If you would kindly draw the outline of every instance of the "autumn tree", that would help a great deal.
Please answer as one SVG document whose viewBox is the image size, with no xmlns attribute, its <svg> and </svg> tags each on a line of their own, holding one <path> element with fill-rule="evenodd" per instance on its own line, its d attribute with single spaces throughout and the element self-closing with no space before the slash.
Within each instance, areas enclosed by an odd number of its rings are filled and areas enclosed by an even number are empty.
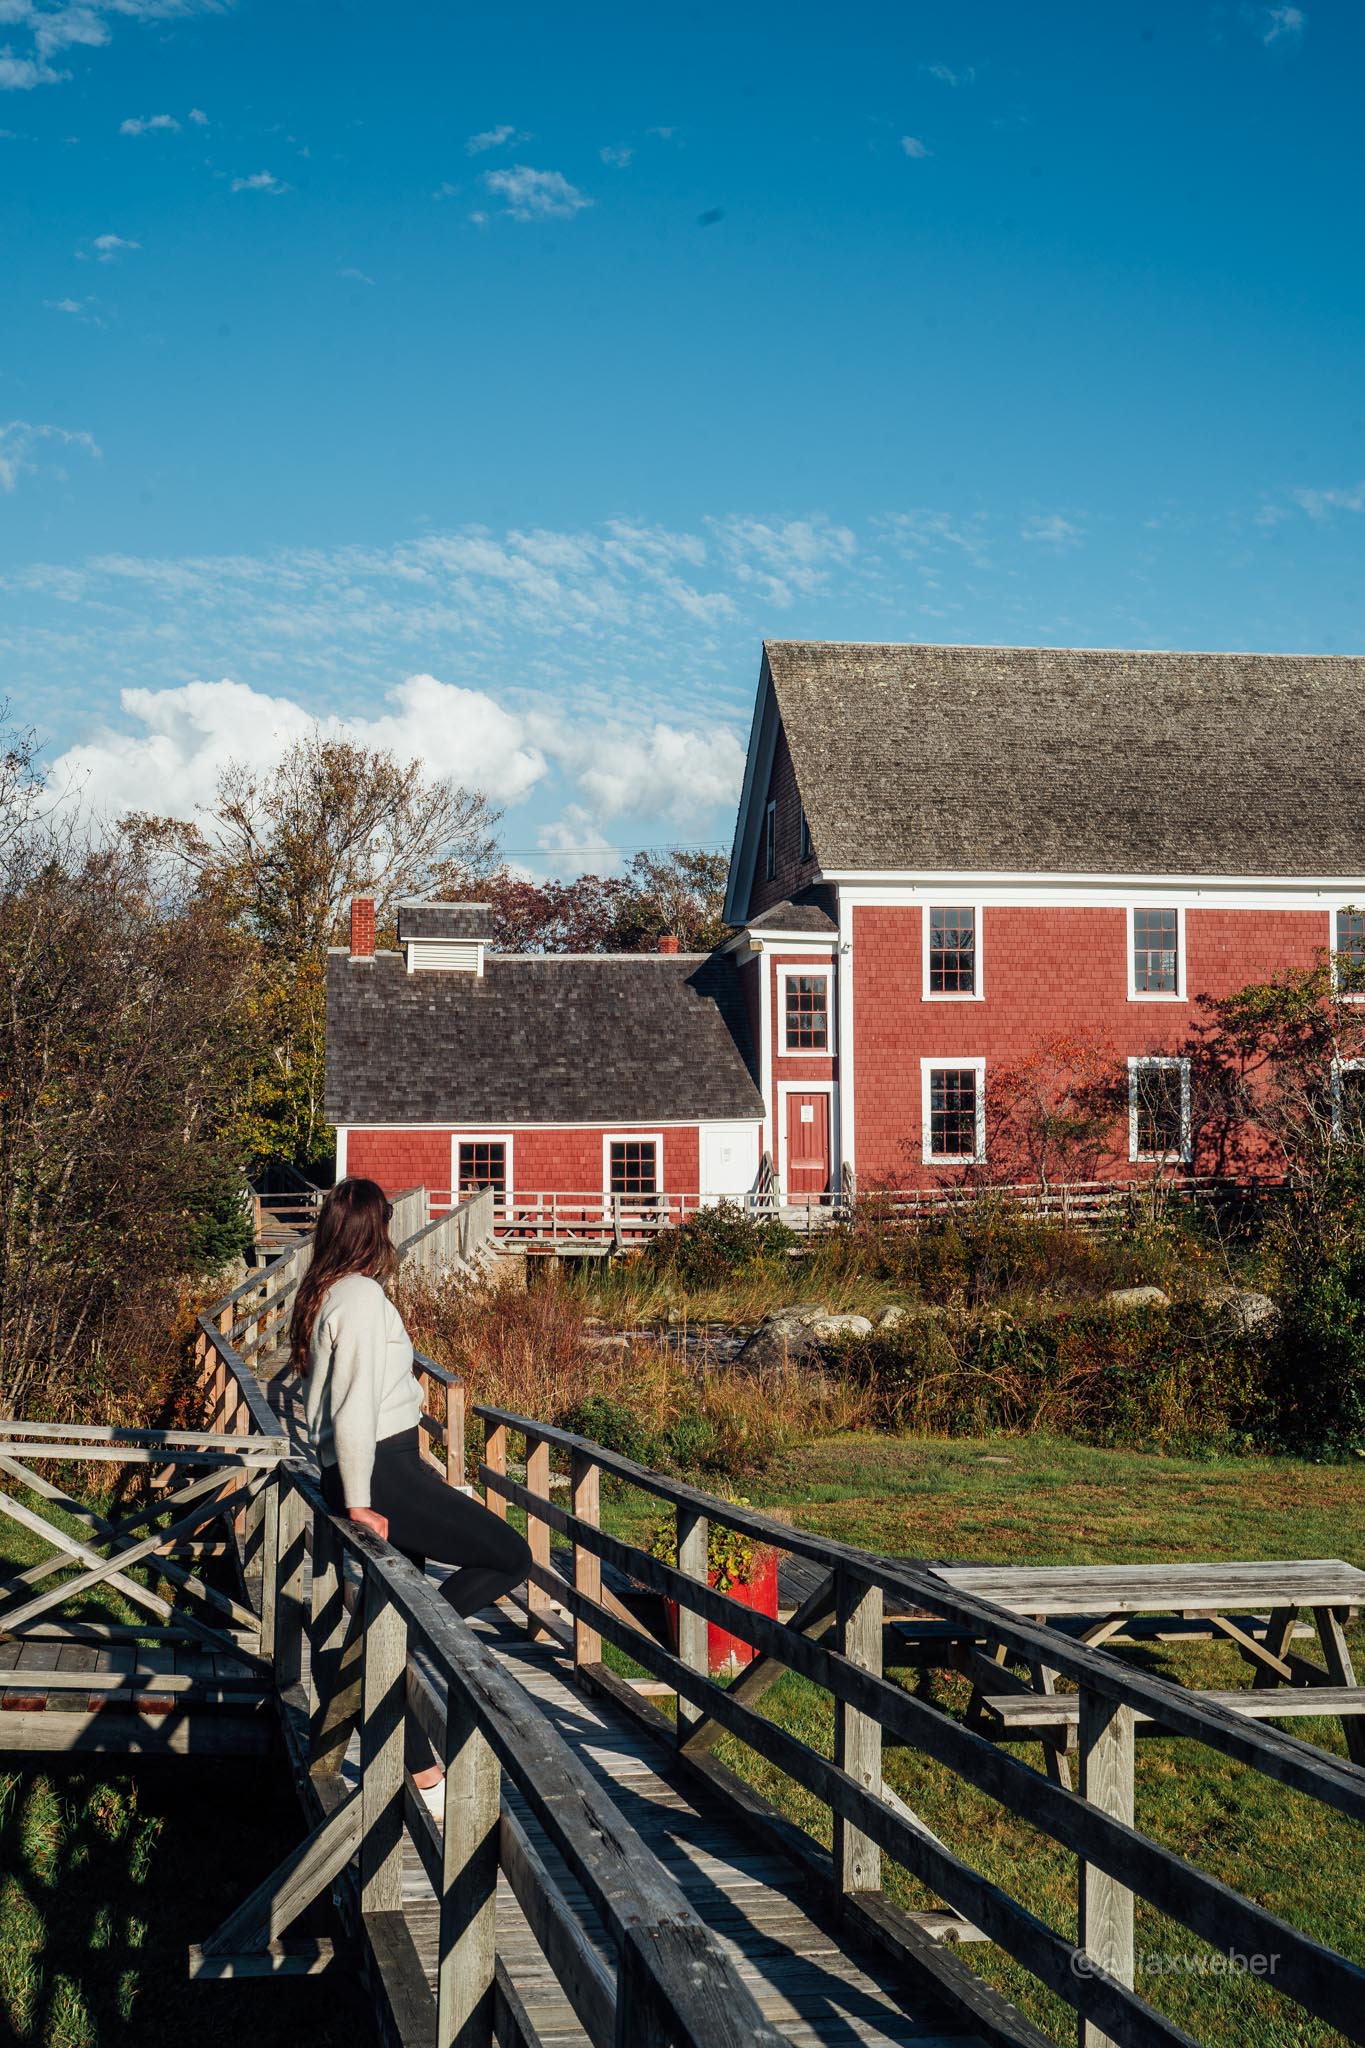
<svg viewBox="0 0 1365 2048">
<path fill-rule="evenodd" d="M 326 949 L 345 938 L 347 905 L 356 894 L 375 898 L 381 942 L 393 940 L 398 902 L 412 896 L 469 896 L 493 865 L 499 814 L 483 793 L 430 774 L 421 763 L 329 734 L 319 725 L 293 744 L 268 772 L 229 762 L 222 772 L 213 802 L 192 827 L 144 817 L 131 827 L 143 842 L 192 871 L 200 899 L 215 906 L 254 943 L 257 965 L 247 1021 L 252 1059 L 237 1118 L 243 1151 L 258 1162 L 281 1160 L 312 1171 L 325 1170 L 333 1145 L 323 1111 Z"/>
<path fill-rule="evenodd" d="M 642 851 L 631 859 L 623 876 L 584 874 L 571 881 L 534 882 L 502 871 L 477 889 L 491 904 L 495 945 L 503 951 L 565 953 L 653 951 L 664 934 L 676 935 L 684 952 L 709 952 L 725 935 L 723 911 L 728 862 L 721 856 L 702 850 L 677 849 L 663 855 Z"/>
<path fill-rule="evenodd" d="M 1045 1193 L 1054 1183 L 1093 1180 L 1114 1153 L 1121 1110 L 1118 1093 L 1119 1063 L 1113 1047 L 1058 1034 L 1044 1040 L 991 1079 L 987 1103 L 987 1157 L 996 1173 L 1009 1181 L 1037 1183 Z"/>
</svg>

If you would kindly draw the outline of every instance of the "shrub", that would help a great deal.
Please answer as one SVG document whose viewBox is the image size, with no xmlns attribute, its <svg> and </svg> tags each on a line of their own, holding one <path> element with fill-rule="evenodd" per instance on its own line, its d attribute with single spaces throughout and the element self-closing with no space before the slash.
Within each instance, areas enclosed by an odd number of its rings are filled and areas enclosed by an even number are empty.
<svg viewBox="0 0 1365 2048">
<path fill-rule="evenodd" d="M 634 1406 L 608 1393 L 598 1392 L 589 1395 L 564 1416 L 562 1426 L 573 1433 L 591 1440 L 637 1463 L 648 1466 L 657 1464 L 660 1449 L 657 1434 L 647 1427 Z"/>
<path fill-rule="evenodd" d="M 776 1220 L 756 1221 L 734 1203 L 722 1202 L 698 1210 L 680 1225 L 656 1235 L 642 1256 L 641 1263 L 657 1273 L 672 1275 L 685 1286 L 714 1286 L 746 1268 L 766 1260 L 783 1259 L 796 1241 L 795 1233 Z"/>
<path fill-rule="evenodd" d="M 751 1580 L 756 1550 L 761 1547 L 740 1532 L 713 1520 L 708 1524 L 708 1576 L 711 1584 L 720 1592 L 729 1592 L 734 1585 L 747 1585 Z M 672 1566 L 677 1564 L 676 1519 L 665 1519 L 655 1524 L 646 1537 L 645 1547 L 652 1556 Z M 747 1507 L 750 1503 L 743 1496 L 734 1501 L 737 1506 Z"/>
</svg>

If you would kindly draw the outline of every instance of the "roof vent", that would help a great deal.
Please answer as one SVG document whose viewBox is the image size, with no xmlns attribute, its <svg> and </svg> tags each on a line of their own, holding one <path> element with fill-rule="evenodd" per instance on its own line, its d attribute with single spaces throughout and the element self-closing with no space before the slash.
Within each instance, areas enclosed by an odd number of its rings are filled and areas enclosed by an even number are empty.
<svg viewBox="0 0 1365 2048">
<path fill-rule="evenodd" d="M 482 975 L 485 947 L 492 939 L 492 910 L 488 904 L 415 901 L 398 906 L 398 938 L 406 953 L 408 972 L 437 970 Z"/>
</svg>

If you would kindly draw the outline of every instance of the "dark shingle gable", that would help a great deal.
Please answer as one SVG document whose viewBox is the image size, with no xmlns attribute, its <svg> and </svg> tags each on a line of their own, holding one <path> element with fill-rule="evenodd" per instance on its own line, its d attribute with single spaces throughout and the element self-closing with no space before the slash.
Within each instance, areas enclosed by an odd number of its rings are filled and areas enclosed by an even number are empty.
<svg viewBox="0 0 1365 2048">
<path fill-rule="evenodd" d="M 528 1125 L 750 1119 L 764 1113 L 734 963 L 724 956 L 485 956 L 485 972 L 407 971 L 401 955 L 381 952 L 369 963 L 353 963 L 344 948 L 332 950 L 327 963 L 326 1115 L 342 1125 Z"/>
<path fill-rule="evenodd" d="M 1358 741 L 1365 719 L 1365 658 L 776 642 L 764 650 L 822 872 L 872 870 L 1357 877 L 1365 873 L 1365 761 Z"/>
</svg>

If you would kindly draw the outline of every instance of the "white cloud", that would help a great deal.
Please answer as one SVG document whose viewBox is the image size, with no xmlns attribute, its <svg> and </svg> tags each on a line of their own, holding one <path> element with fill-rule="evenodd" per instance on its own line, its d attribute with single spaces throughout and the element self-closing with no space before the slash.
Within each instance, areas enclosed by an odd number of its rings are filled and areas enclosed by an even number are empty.
<svg viewBox="0 0 1365 2048">
<path fill-rule="evenodd" d="M 35 472 L 40 466 L 38 449 L 44 444 L 74 447 L 97 459 L 101 452 L 91 435 L 84 430 L 69 430 L 50 424 L 15 419 L 0 425 L 0 491 L 8 494 L 14 490 L 21 475 Z"/>
<path fill-rule="evenodd" d="M 207 114 L 200 108 L 194 107 L 189 110 L 188 118 L 191 124 L 200 127 L 209 125 Z"/>
<path fill-rule="evenodd" d="M 103 264 L 115 262 L 126 252 L 139 250 L 142 245 L 137 240 L 126 238 L 114 233 L 105 233 L 91 239 L 89 250 L 79 249 L 75 252 L 78 260 L 86 260 L 89 252 L 93 251 L 95 260 Z"/>
<path fill-rule="evenodd" d="M 290 190 L 289 186 L 281 181 L 270 170 L 263 170 L 257 173 L 238 177 L 231 180 L 230 189 L 233 193 L 258 191 L 273 194 L 279 194 Z"/>
<path fill-rule="evenodd" d="M 348 266 L 338 270 L 337 276 L 344 280 L 359 282 L 368 286 L 374 286 L 376 280 L 358 268 L 352 266 Z"/>
<path fill-rule="evenodd" d="M 521 143 L 532 139 L 529 134 L 518 130 L 511 124 L 500 124 L 490 129 L 468 137 L 465 144 L 466 153 L 473 156 L 514 143 Z"/>
<path fill-rule="evenodd" d="M 483 182 L 487 189 L 505 200 L 507 214 L 524 221 L 571 217 L 594 202 L 568 182 L 560 172 L 540 170 L 523 164 L 507 169 L 483 173 Z"/>
<path fill-rule="evenodd" d="M 180 133 L 180 122 L 172 115 L 163 113 L 147 117 L 128 117 L 120 124 L 119 133 L 125 136 L 139 136 L 145 133 L 159 131 Z"/>
<path fill-rule="evenodd" d="M 60 83 L 71 75 L 56 69 L 45 62 L 31 57 L 14 55 L 11 47 L 7 45 L 0 49 L 0 91 L 29 91 L 40 85 Z"/>
<path fill-rule="evenodd" d="M 976 569 L 990 567 L 985 515 L 975 514 L 963 518 L 941 511 L 926 508 L 893 515 L 882 523 L 899 551 L 916 564 L 922 575 L 933 573 L 933 565 L 960 554 Z"/>
<path fill-rule="evenodd" d="M 928 75 L 937 81 L 952 87 L 972 84 L 975 80 L 975 71 L 973 67 L 967 67 L 957 72 L 941 61 L 921 67 Z"/>
<path fill-rule="evenodd" d="M 94 309 L 100 302 L 93 296 L 77 299 L 70 296 L 55 300 L 46 300 L 42 303 L 46 308 L 76 319 L 83 323 L 103 327 L 106 323 Z"/>
<path fill-rule="evenodd" d="M 1020 528 L 1019 537 L 1024 541 L 1049 545 L 1060 550 L 1080 546 L 1084 530 L 1060 514 L 1053 513 L 1046 515 L 1030 515 Z"/>
<path fill-rule="evenodd" d="M 709 522 L 723 554 L 741 584 L 755 584 L 772 604 L 786 608 L 796 595 L 813 595 L 827 584 L 830 571 L 846 569 L 857 553 L 856 538 L 850 529 L 817 520 L 793 520 L 773 522 L 734 516 L 724 520 Z"/>
<path fill-rule="evenodd" d="M 1293 42 L 1301 39 L 1307 23 L 1306 12 L 1296 5 L 1266 7 L 1259 11 L 1259 32 L 1262 43 L 1267 46 L 1283 41 Z"/>
<path fill-rule="evenodd" d="M 604 146 L 599 152 L 600 160 L 607 166 L 623 170 L 629 167 L 634 157 L 634 148 L 625 146 L 619 147 Z"/>
<path fill-rule="evenodd" d="M 1357 513 L 1365 509 L 1365 481 L 1353 487 L 1323 489 L 1305 488 L 1297 489 L 1291 494 L 1295 502 L 1314 520 L 1324 520 L 1334 511 L 1345 511 Z"/>
<path fill-rule="evenodd" d="M 920 138 L 909 135 L 905 135 L 900 138 L 900 145 L 904 154 L 911 159 L 918 160 L 929 157 L 931 153 L 927 146 Z"/>
<path fill-rule="evenodd" d="M 464 687 L 421 672 L 388 690 L 386 707 L 376 714 L 325 718 L 324 729 L 367 746 L 422 760 L 429 771 L 484 790 L 500 804 L 518 805 L 555 777 L 575 792 L 558 825 L 542 828 L 541 844 L 564 853 L 601 843 L 596 821 L 643 809 L 684 822 L 736 800 L 744 764 L 739 734 L 722 726 L 692 731 L 667 722 L 603 725 L 596 717 L 511 708 L 486 690 Z M 258 770 L 268 769 L 315 721 L 303 703 L 225 678 L 159 689 L 127 688 L 120 695 L 124 729 L 105 724 L 54 762 L 49 781 L 55 789 L 77 790 L 91 810 L 106 816 L 133 809 L 167 810 L 186 818 L 211 801 L 224 762 L 237 759 Z"/>
</svg>

